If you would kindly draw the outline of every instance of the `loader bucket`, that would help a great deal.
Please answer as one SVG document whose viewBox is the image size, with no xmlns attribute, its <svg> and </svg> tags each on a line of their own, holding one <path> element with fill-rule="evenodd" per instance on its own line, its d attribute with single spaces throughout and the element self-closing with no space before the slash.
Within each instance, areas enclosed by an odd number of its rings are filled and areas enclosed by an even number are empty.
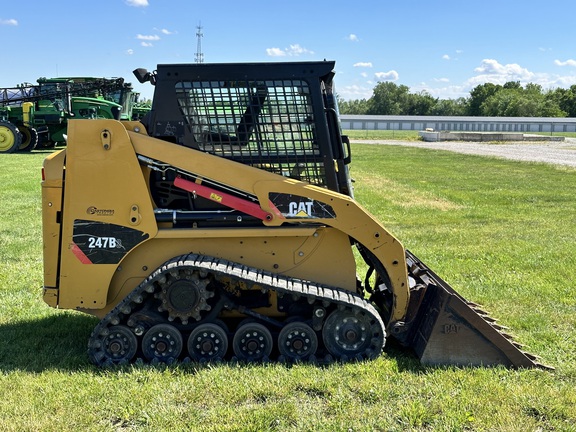
<svg viewBox="0 0 576 432">
<path fill-rule="evenodd" d="M 406 250 L 406 255 L 410 276 L 420 285 L 419 290 L 420 295 L 419 304 L 413 312 L 413 319 L 407 344 L 413 348 L 423 364 L 437 365 L 484 366 L 502 365 L 507 367 L 518 368 L 549 367 L 539 363 L 537 357 L 523 351 L 520 345 L 513 341 L 511 336 L 503 332 L 504 328 L 499 325 L 475 304 L 468 302 L 410 252 Z"/>
</svg>

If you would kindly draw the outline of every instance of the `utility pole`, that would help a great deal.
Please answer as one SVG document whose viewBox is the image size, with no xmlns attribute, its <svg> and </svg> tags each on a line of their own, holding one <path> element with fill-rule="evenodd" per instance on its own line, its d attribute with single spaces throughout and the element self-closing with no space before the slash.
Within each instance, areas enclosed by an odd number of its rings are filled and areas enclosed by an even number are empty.
<svg viewBox="0 0 576 432">
<path fill-rule="evenodd" d="M 203 63 L 204 61 L 204 55 L 202 52 L 202 46 L 201 42 L 203 35 L 201 23 L 197 26 L 196 38 L 197 36 L 197 51 L 195 55 L 195 62 L 198 63 Z"/>
</svg>

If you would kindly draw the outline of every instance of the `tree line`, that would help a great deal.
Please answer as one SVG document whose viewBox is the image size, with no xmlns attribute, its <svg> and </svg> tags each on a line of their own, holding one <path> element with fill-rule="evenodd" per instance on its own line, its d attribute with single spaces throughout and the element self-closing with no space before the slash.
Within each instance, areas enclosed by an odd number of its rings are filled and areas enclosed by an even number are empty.
<svg viewBox="0 0 576 432">
<path fill-rule="evenodd" d="M 339 110 L 341 114 L 375 115 L 409 115 L 432 116 L 487 116 L 510 117 L 576 117 L 576 84 L 567 89 L 559 88 L 544 91 L 540 85 L 531 83 L 522 86 L 519 81 L 510 81 L 502 85 L 489 83 L 481 84 L 472 89 L 469 96 L 455 99 L 443 99 L 435 98 L 425 91 L 411 93 L 409 87 L 391 82 L 380 82 L 374 87 L 372 96 L 368 99 L 346 101 L 338 97 Z"/>
</svg>

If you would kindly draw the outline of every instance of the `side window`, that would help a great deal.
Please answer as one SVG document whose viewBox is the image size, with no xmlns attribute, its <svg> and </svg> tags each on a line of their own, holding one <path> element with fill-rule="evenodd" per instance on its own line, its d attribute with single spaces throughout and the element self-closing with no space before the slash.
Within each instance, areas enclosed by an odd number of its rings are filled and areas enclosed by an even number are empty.
<svg viewBox="0 0 576 432">
<path fill-rule="evenodd" d="M 314 115 L 312 108 L 310 89 L 307 82 L 303 80 L 287 80 L 249 81 L 181 81 L 176 84 L 176 92 L 180 109 L 185 119 L 189 144 L 201 150 L 286 176 L 310 182 L 317 185 L 325 185 L 323 163 L 318 146 Z"/>
</svg>

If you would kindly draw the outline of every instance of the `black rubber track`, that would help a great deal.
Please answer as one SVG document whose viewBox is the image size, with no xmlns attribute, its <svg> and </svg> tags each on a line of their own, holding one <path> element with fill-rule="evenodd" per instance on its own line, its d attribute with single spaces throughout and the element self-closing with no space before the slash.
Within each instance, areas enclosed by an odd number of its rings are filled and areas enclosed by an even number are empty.
<svg viewBox="0 0 576 432">
<path fill-rule="evenodd" d="M 132 319 L 151 302 L 157 301 L 155 294 L 168 275 L 177 271 L 198 272 L 204 277 L 210 277 L 219 282 L 223 281 L 228 284 L 241 284 L 246 288 L 259 288 L 262 292 L 275 291 L 279 297 L 290 295 L 293 301 L 305 301 L 310 305 L 316 305 L 329 313 L 336 311 L 341 315 L 349 312 L 352 321 L 370 325 L 370 339 L 359 343 L 360 348 L 346 351 L 346 346 L 341 352 L 327 349 L 323 346 L 319 348 L 318 356 L 313 355 L 303 360 L 316 363 L 329 363 L 335 361 L 345 361 L 373 359 L 381 354 L 386 338 L 385 326 L 376 309 L 366 300 L 354 292 L 279 275 L 225 260 L 201 255 L 191 254 L 173 258 L 158 268 L 97 324 L 89 340 L 88 351 L 90 361 L 99 366 L 109 366 L 137 361 L 146 363 L 150 360 L 141 354 L 141 346 L 137 348 L 138 353 L 127 359 L 122 353 L 127 351 L 129 357 L 132 353 L 134 348 L 124 351 L 118 347 L 123 347 L 133 342 L 134 338 L 126 336 L 124 329 L 128 328 L 136 337 L 140 346 L 142 339 L 142 331 L 137 328 L 136 319 Z M 160 360 L 168 363 L 190 361 L 185 348 L 179 357 Z M 115 343 L 114 348 L 119 350 L 117 356 L 110 356 L 103 347 Z M 168 320 L 168 312 L 163 312 L 163 322 L 153 322 L 159 324 L 163 323 L 177 325 L 178 319 Z M 194 325 L 207 322 L 203 319 L 184 327 L 183 333 L 191 333 Z M 265 358 L 264 361 L 286 361 L 275 349 L 276 358 Z M 356 330 L 365 331 L 365 326 L 358 325 L 358 329 L 354 328 L 349 332 L 354 335 Z M 117 341 L 111 334 L 111 329 L 121 336 Z M 235 360 L 234 354 L 229 354 L 224 360 Z M 318 341 L 322 340 L 321 328 L 315 328 L 319 334 Z M 238 309 L 232 304 L 227 304 L 226 309 Z M 291 321 L 287 319 L 279 324 L 283 326 Z M 362 317 L 358 321 L 355 316 Z M 108 351 L 117 353 L 110 348 Z"/>
</svg>

